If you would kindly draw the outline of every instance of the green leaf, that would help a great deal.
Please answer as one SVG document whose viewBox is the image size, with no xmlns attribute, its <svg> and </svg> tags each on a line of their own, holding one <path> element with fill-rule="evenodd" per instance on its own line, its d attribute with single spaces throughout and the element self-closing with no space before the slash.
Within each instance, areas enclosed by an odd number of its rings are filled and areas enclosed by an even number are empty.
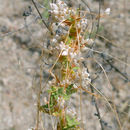
<svg viewBox="0 0 130 130">
<path fill-rule="evenodd" d="M 48 14 L 49 4 L 50 0 L 44 0 L 43 2 L 43 6 L 44 5 L 46 9 L 44 9 L 43 14 L 42 12 L 43 17 L 47 19 L 48 17 L 49 19 L 49 12 Z"/>
<path fill-rule="evenodd" d="M 62 96 L 64 93 L 64 88 L 62 87 L 63 88 L 58 88 L 58 95 Z"/>
<path fill-rule="evenodd" d="M 79 67 L 74 67 L 72 68 L 74 71 L 79 69 Z"/>
<path fill-rule="evenodd" d="M 54 111 L 53 116 L 59 116 L 59 112 L 55 112 Z"/>
<path fill-rule="evenodd" d="M 46 91 L 49 93 L 51 93 L 53 91 L 50 89 Z"/>
<path fill-rule="evenodd" d="M 71 43 L 72 39 L 72 38 L 68 36 L 68 38 L 66 44 L 67 45 Z"/>
<path fill-rule="evenodd" d="M 56 91 L 57 87 L 53 86 L 51 86 L 51 90 L 54 91 Z"/>
<path fill-rule="evenodd" d="M 65 100 L 69 100 L 71 96 L 66 94 L 65 93 L 63 97 L 64 99 Z"/>
<path fill-rule="evenodd" d="M 73 84 L 69 85 L 66 89 L 66 94 L 69 95 L 70 95 L 76 92 L 77 90 L 73 88 Z"/>
<path fill-rule="evenodd" d="M 71 117 L 67 115 L 66 117 L 67 125 L 62 129 L 65 130 L 69 130 L 75 128 L 76 128 L 76 126 L 80 124 L 78 121 L 77 122 L 75 117 L 73 118 L 71 118 Z"/>
</svg>

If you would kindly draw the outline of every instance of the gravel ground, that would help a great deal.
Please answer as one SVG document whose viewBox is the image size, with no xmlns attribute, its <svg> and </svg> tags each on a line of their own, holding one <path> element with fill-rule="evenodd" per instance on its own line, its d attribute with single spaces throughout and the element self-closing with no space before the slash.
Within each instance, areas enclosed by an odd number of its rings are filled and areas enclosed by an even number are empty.
<svg viewBox="0 0 130 130">
<path fill-rule="evenodd" d="M 34 80 L 37 75 L 39 71 L 39 66 L 38 62 L 40 51 L 33 47 L 33 49 L 28 49 L 29 47 L 34 46 L 38 46 L 42 45 L 46 37 L 46 30 L 41 24 L 37 24 L 32 15 L 25 21 L 22 15 L 24 10 L 27 10 L 29 5 L 31 5 L 31 0 L 25 0 L 21 1 L 17 0 L 0 0 L 0 130 L 27 130 L 27 129 L 35 126 L 36 120 L 36 106 L 37 92 L 38 82 Z M 130 15 L 130 4 L 129 0 L 125 0 L 125 2 L 122 0 L 111 0 L 104 2 L 103 10 L 104 9 L 110 6 L 111 10 L 111 14 L 104 19 L 101 20 L 104 30 L 99 34 L 113 41 L 113 45 L 100 38 L 96 40 L 97 45 L 97 49 L 112 55 L 121 59 L 129 64 L 129 67 L 118 61 L 114 62 L 114 65 L 118 67 L 122 71 L 127 73 L 130 78 Z M 130 113 L 129 109 L 130 99 L 129 92 L 130 82 L 124 82 L 123 77 L 118 73 L 114 71 L 110 71 L 108 74 L 113 90 L 114 99 L 122 126 L 124 130 L 130 130 L 130 125 L 129 123 L 130 119 Z M 83 94 L 83 117 L 85 126 L 85 130 L 100 130 L 100 125 L 98 119 L 93 113 L 96 113 L 95 108 L 91 101 L 91 96 L 87 94 Z M 119 130 L 119 128 L 115 117 L 108 107 L 107 103 L 103 101 L 97 101 L 103 119 L 108 125 L 105 126 L 105 130 Z M 94 84 L 95 86 L 103 92 L 105 96 L 109 97 L 111 100 L 112 95 L 106 79 L 104 79 L 104 74 L 101 74 Z M 79 110 L 77 100 L 79 100 L 78 96 L 74 95 L 72 99 L 72 105 L 76 107 L 78 112 Z M 98 7 L 98 2 L 90 0 L 89 4 L 95 12 Z M 50 119 L 44 114 L 43 119 L 44 121 Z M 50 124 L 44 123 L 44 127 L 47 128 Z M 31 24 L 25 28 L 21 28 L 27 24 Z M 73 5 L 75 4 L 73 0 L 71 0 Z M 47 129 L 51 130 L 51 126 Z M 16 32 L 14 31 L 20 29 L 20 30 Z M 8 32 L 14 32 L 11 34 Z M 97 58 L 99 57 L 95 56 Z"/>
</svg>

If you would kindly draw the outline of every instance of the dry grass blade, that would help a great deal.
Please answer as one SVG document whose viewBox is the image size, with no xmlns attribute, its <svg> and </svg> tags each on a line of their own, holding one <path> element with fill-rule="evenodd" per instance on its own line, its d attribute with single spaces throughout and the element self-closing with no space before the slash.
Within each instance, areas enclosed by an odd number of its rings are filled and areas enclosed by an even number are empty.
<svg viewBox="0 0 130 130">
<path fill-rule="evenodd" d="M 111 84 L 107 75 L 106 72 L 103 67 L 98 61 L 94 59 L 99 66 L 100 66 L 103 71 L 108 82 L 108 86 L 110 87 L 112 93 L 112 97 L 113 101 L 112 101 L 114 105 L 113 110 L 114 113 L 118 122 L 120 129 L 121 130 L 122 130 L 122 128 L 119 117 L 117 113 L 116 107 L 114 103 L 114 97 Z"/>
</svg>

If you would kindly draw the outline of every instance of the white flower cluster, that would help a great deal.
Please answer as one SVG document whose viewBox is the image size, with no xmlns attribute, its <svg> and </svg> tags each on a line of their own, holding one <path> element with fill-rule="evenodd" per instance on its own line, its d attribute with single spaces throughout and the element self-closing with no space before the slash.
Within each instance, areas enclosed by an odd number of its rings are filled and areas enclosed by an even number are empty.
<svg viewBox="0 0 130 130">
<path fill-rule="evenodd" d="M 32 128 L 28 128 L 27 130 L 34 130 L 34 127 L 30 127 Z"/>
<path fill-rule="evenodd" d="M 88 85 L 89 84 L 91 83 L 90 74 L 88 73 L 86 68 L 83 68 L 82 73 L 82 85 L 85 89 Z"/>
<path fill-rule="evenodd" d="M 61 51 L 62 49 L 62 54 L 60 55 L 67 56 L 69 53 L 70 48 L 71 49 L 69 46 L 64 44 L 63 41 L 62 41 L 59 46 L 60 46 Z"/>
<path fill-rule="evenodd" d="M 83 18 L 80 23 L 82 29 L 86 29 L 87 24 L 88 22 L 86 21 L 89 21 L 85 18 Z"/>
<path fill-rule="evenodd" d="M 71 81 L 67 79 L 63 80 L 60 84 L 64 86 L 67 84 L 69 85 L 70 83 L 71 85 Z"/>
<path fill-rule="evenodd" d="M 105 14 L 109 15 L 111 10 L 109 9 L 111 8 L 108 8 L 105 10 Z"/>
<path fill-rule="evenodd" d="M 57 3 L 58 4 L 52 3 L 50 3 L 51 11 L 52 14 L 54 14 L 55 18 L 61 21 L 61 20 L 65 19 L 63 18 L 69 14 L 69 9 L 66 4 L 67 3 L 62 2 L 64 1 L 58 0 Z"/>
<path fill-rule="evenodd" d="M 92 44 L 94 40 L 90 39 L 84 39 L 82 35 L 83 30 L 85 29 L 88 23 L 88 22 L 87 18 L 81 17 L 77 14 L 77 11 L 69 8 L 67 6 L 63 1 L 59 0 L 57 0 L 57 2 L 56 3 L 52 3 L 50 4 L 51 10 L 52 15 L 54 19 L 54 23 L 52 24 L 52 28 L 56 33 L 50 38 L 53 38 L 49 41 L 51 41 L 51 50 L 57 54 L 53 56 L 56 57 L 60 55 L 62 57 L 66 57 L 69 61 L 71 65 L 75 66 L 80 68 L 80 64 L 82 60 L 84 60 L 82 52 L 82 49 L 86 49 L 85 45 L 88 44 Z M 81 84 L 79 82 L 81 78 L 82 80 L 82 86 L 86 88 L 86 87 L 91 81 L 89 73 L 88 73 L 86 68 L 82 67 L 82 69 L 74 71 L 73 73 L 69 73 L 69 76 L 66 76 L 66 79 L 62 79 L 58 84 L 59 85 L 64 86 L 73 84 L 73 86 L 76 90 Z M 66 34 L 64 35 L 60 35 L 60 31 L 62 34 L 63 32 L 61 29 L 63 28 L 67 28 Z M 72 26 L 70 25 L 73 20 L 74 22 L 72 31 L 69 31 Z M 74 36 L 75 37 L 77 36 L 77 38 L 71 38 L 68 34 L 69 34 L 72 32 L 72 37 Z M 48 83 L 52 84 L 51 83 L 53 84 L 56 79 Z M 77 34 L 77 30 L 79 29 L 80 30 L 79 34 Z M 67 68 L 65 68 L 64 71 L 67 71 Z M 56 24 L 56 22 L 58 27 L 56 28 Z M 61 70 L 59 68 L 59 74 Z M 67 74 L 69 72 L 64 72 Z M 67 40 L 69 41 L 67 44 Z M 58 30 L 57 28 L 59 28 L 59 30 Z M 58 53 L 59 55 L 57 55 Z"/>
</svg>

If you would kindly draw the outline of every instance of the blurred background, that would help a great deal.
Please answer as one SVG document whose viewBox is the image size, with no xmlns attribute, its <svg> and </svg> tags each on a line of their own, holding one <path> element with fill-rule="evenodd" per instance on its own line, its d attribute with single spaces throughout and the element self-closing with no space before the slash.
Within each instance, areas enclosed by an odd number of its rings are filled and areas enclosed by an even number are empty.
<svg viewBox="0 0 130 130">
<path fill-rule="evenodd" d="M 39 87 L 39 60 L 42 46 L 43 46 L 47 39 L 48 30 L 46 28 L 39 19 L 38 14 L 31 1 L 32 0 L 0 0 L 0 130 L 26 130 L 30 128 L 35 127 L 36 122 L 37 100 L 37 94 Z M 90 74 L 92 74 L 92 77 L 97 77 L 93 83 L 95 87 L 103 93 L 110 100 L 113 98 L 118 116 L 123 130 L 130 130 L 130 89 L 129 91 L 130 83 L 130 15 L 130 0 L 101 0 L 101 12 L 104 12 L 107 7 L 111 9 L 110 15 L 101 18 L 100 23 L 99 31 L 96 38 L 95 43 L 96 43 L 94 49 L 100 52 L 99 54 L 97 53 L 92 54 L 97 61 L 102 65 L 107 74 L 112 87 L 112 91 L 110 90 L 107 79 L 102 71 L 100 66 L 91 60 L 91 55 L 86 62 L 90 69 Z M 96 111 L 94 106 L 92 102 L 92 96 L 83 92 L 83 118 L 85 126 L 85 130 L 100 130 L 100 124 L 98 119 L 96 115 Z M 100 100 L 96 100 L 103 120 L 105 130 L 120 130 L 118 123 L 115 116 L 108 106 L 107 102 Z M 83 10 L 88 10 L 87 4 L 93 13 L 98 14 L 99 10 L 99 0 L 64 0 L 68 5 L 75 8 L 80 6 Z M 48 18 L 49 0 L 37 0 L 36 3 L 42 15 L 44 20 L 48 23 Z M 45 129 L 52 130 L 51 125 L 45 122 L 47 118 L 50 118 L 43 115 L 44 121 L 43 125 Z M 79 106 L 76 99 L 72 99 L 74 108 Z M 94 27 L 96 27 L 98 20 L 94 22 Z M 46 79 L 47 73 L 45 69 L 43 73 L 44 73 Z"/>
</svg>

